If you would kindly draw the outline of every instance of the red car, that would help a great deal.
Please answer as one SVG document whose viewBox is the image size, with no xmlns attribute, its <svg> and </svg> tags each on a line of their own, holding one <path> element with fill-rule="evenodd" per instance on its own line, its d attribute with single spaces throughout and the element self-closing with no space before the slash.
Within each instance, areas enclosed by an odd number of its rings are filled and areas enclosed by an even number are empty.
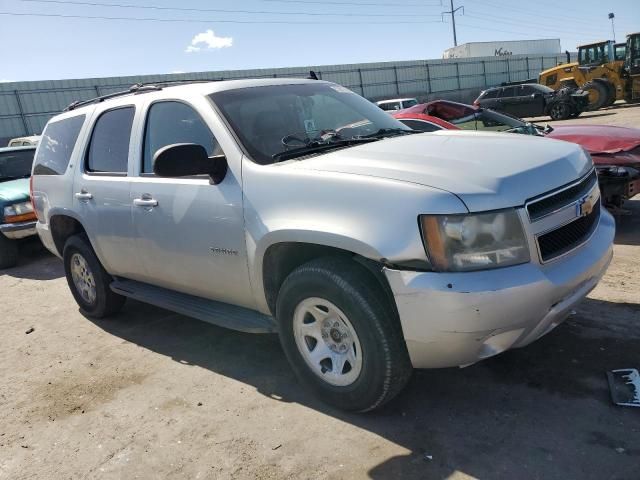
<svg viewBox="0 0 640 480">
<path fill-rule="evenodd" d="M 622 203 L 640 192 L 640 129 L 599 125 L 571 125 L 552 127 L 548 126 L 544 127 L 526 122 L 518 118 L 491 110 L 450 101 L 438 100 L 395 112 L 393 116 L 413 129 L 428 132 L 446 129 L 458 129 L 508 132 L 543 136 L 576 143 L 584 147 L 591 155 L 597 170 L 604 204 L 611 208 L 621 207 Z"/>
</svg>

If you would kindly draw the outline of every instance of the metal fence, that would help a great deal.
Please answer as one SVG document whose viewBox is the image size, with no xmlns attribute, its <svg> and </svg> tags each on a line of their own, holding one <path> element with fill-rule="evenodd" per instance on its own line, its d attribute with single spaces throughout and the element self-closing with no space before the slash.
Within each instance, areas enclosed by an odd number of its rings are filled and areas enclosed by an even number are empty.
<svg viewBox="0 0 640 480">
<path fill-rule="evenodd" d="M 401 96 L 418 97 L 422 99 L 460 97 L 460 92 L 467 92 L 467 98 L 473 98 L 481 89 L 505 82 L 515 82 L 537 77 L 539 72 L 566 60 L 566 55 L 550 56 L 530 56 L 517 55 L 506 57 L 491 57 L 464 59 L 427 60 L 299 67 L 289 68 L 201 72 L 176 74 L 26 82 L 4 83 L 0 85 L 0 146 L 6 139 L 20 136 L 40 134 L 48 120 L 74 101 L 87 99 L 126 89 L 136 83 L 176 80 L 218 80 L 248 78 L 306 77 L 312 69 L 320 78 L 343 85 L 371 100 Z"/>
</svg>

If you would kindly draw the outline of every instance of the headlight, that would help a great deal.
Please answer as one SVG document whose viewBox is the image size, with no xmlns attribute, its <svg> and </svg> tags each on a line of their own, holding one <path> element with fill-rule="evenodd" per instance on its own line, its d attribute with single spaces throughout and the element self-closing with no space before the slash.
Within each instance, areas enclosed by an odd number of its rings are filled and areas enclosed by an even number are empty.
<svg viewBox="0 0 640 480">
<path fill-rule="evenodd" d="M 4 207 L 4 218 L 7 223 L 31 220 L 36 218 L 33 209 L 33 207 L 30 201 L 26 202 L 19 203 Z"/>
<path fill-rule="evenodd" d="M 530 260 L 528 245 L 519 216 L 515 210 L 504 210 L 490 213 L 458 215 L 424 215 L 420 217 L 421 228 L 427 254 L 433 267 L 439 271 L 465 271 L 496 268 L 525 263 Z"/>
</svg>

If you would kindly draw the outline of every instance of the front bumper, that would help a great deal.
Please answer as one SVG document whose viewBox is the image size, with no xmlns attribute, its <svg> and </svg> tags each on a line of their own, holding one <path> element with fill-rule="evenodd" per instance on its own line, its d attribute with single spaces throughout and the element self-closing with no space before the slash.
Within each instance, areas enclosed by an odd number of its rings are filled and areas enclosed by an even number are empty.
<svg viewBox="0 0 640 480">
<path fill-rule="evenodd" d="M 413 366 L 417 368 L 436 368 L 468 365 L 510 349 L 527 345 L 550 331 L 566 319 L 573 307 L 593 289 L 607 269 L 613 254 L 612 244 L 615 231 L 614 219 L 603 208 L 598 226 L 589 240 L 572 253 L 543 265 L 534 261 L 521 265 L 486 271 L 459 273 L 418 272 L 384 269 L 395 299 L 406 343 Z"/>
<path fill-rule="evenodd" d="M 36 235 L 36 223 L 35 219 L 30 221 L 10 224 L 0 224 L 0 232 L 7 238 L 15 240 L 23 238 L 30 236 Z"/>
</svg>

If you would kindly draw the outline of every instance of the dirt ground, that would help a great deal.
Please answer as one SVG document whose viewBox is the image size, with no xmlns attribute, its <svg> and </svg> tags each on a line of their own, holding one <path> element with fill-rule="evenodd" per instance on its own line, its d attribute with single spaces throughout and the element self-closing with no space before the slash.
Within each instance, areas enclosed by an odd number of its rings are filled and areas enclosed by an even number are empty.
<svg viewBox="0 0 640 480">
<path fill-rule="evenodd" d="M 586 299 L 575 316 L 529 347 L 512 351 L 467 368 L 416 372 L 405 393 L 379 412 L 363 415 L 340 413 L 319 403 L 299 385 L 287 364 L 276 337 L 235 333 L 131 300 L 117 317 L 99 322 L 82 317 L 68 290 L 60 262 L 33 242 L 24 246 L 20 266 L 0 273 L 0 479 L 152 478 L 313 479 L 398 479 L 640 479 L 640 409 L 615 407 L 610 400 L 605 371 L 616 368 L 640 367 L 640 200 L 628 203 L 633 215 L 619 218 L 614 260 L 604 280 Z M 640 107 L 610 109 L 620 125 L 639 125 Z M 577 120 L 597 123 L 614 117 L 595 112 Z"/>
</svg>

